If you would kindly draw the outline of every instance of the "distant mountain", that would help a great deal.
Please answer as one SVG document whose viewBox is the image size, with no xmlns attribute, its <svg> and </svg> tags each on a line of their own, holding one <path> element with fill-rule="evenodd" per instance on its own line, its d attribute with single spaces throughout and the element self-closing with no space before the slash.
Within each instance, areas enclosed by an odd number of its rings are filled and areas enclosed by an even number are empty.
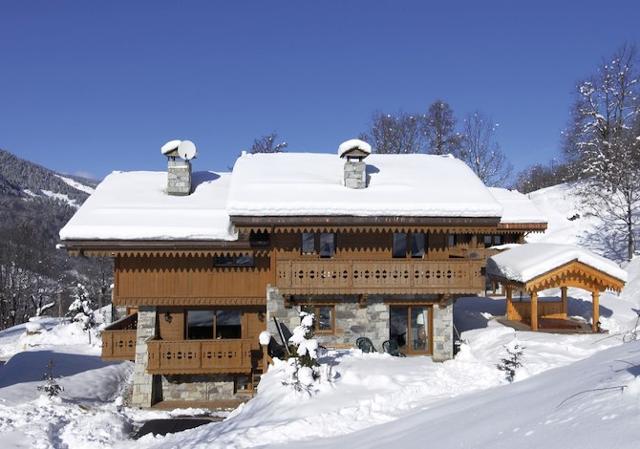
<svg viewBox="0 0 640 449">
<path fill-rule="evenodd" d="M 0 327 L 20 322 L 34 314 L 36 308 L 48 302 L 61 300 L 62 304 L 53 310 L 65 310 L 78 281 L 86 286 L 94 296 L 107 295 L 106 286 L 110 285 L 112 272 L 110 260 L 100 259 L 71 258 L 62 250 L 56 249 L 59 229 L 68 221 L 97 185 L 96 181 L 58 173 L 36 164 L 19 158 L 8 151 L 0 150 L 0 241 Z"/>
</svg>

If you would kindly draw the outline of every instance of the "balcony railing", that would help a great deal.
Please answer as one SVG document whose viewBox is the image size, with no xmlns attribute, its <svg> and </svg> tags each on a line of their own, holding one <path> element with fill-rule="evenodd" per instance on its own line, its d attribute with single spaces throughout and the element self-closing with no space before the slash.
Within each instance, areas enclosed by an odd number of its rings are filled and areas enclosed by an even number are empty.
<svg viewBox="0 0 640 449">
<path fill-rule="evenodd" d="M 133 314 L 113 323 L 104 329 L 102 333 L 102 358 L 108 360 L 135 360 L 135 354 L 137 319 L 137 314 Z"/>
<path fill-rule="evenodd" d="M 458 260 L 452 259 L 444 261 L 418 260 L 360 261 L 316 260 L 277 260 L 277 286 L 284 294 L 342 294 L 347 293 L 356 294 L 363 293 L 372 294 L 473 293 L 484 289 L 484 276 L 481 271 L 485 261 L 479 260 Z"/>
<path fill-rule="evenodd" d="M 153 340 L 148 342 L 148 362 L 147 371 L 152 374 L 204 374 L 227 373 L 251 373 L 253 363 L 260 358 L 258 342 L 250 339 L 225 339 L 223 340 L 189 340 L 177 341 Z"/>
</svg>

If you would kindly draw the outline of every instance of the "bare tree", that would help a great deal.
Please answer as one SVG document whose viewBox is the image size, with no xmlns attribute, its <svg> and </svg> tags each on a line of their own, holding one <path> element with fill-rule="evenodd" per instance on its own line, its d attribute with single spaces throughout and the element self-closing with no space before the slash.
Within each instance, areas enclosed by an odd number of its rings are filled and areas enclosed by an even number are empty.
<svg viewBox="0 0 640 449">
<path fill-rule="evenodd" d="M 422 152 L 424 148 L 424 138 L 421 131 L 423 116 L 401 112 L 396 115 L 387 114 L 380 112 L 375 112 L 372 117 L 372 123 L 369 132 L 361 135 L 361 137 L 372 145 L 376 153 L 387 154 L 405 154 Z"/>
<path fill-rule="evenodd" d="M 640 92 L 637 53 L 634 47 L 625 45 L 610 58 L 603 60 L 595 74 L 578 85 L 569 130 L 566 134 L 564 151 L 576 176 L 582 180 L 579 184 L 578 193 L 591 213 L 601 219 L 603 226 L 614 240 L 618 236 L 624 236 L 627 259 L 632 259 L 636 246 L 636 236 L 640 219 Z"/>
<path fill-rule="evenodd" d="M 521 171 L 517 176 L 515 182 L 512 187 L 523 193 L 529 193 L 547 187 L 573 180 L 570 170 L 567 164 L 554 160 L 547 164 L 535 164 Z"/>
<path fill-rule="evenodd" d="M 458 157 L 467 163 L 484 183 L 491 186 L 499 186 L 504 185 L 512 171 L 512 166 L 507 160 L 496 139 L 497 124 L 489 117 L 477 111 L 467 115 L 464 121 L 462 145 Z"/>
<path fill-rule="evenodd" d="M 462 140 L 462 135 L 455 130 L 456 121 L 452 109 L 449 104 L 441 100 L 437 100 L 431 104 L 424 119 L 422 128 L 427 142 L 427 152 L 431 154 L 441 155 L 446 154 L 458 155 L 460 151 Z"/>
<path fill-rule="evenodd" d="M 276 143 L 278 137 L 277 133 L 273 132 L 272 133 L 261 137 L 254 140 L 249 152 L 253 154 L 258 153 L 274 153 L 283 152 L 286 147 L 288 146 L 287 142 Z"/>
</svg>

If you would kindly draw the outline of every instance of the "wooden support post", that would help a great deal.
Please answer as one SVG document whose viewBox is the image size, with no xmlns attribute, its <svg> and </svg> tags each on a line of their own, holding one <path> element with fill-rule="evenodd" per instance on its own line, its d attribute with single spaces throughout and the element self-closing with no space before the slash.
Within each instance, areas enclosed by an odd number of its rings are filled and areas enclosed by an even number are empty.
<svg viewBox="0 0 640 449">
<path fill-rule="evenodd" d="M 507 284 L 506 287 L 506 314 L 507 320 L 512 320 L 516 319 L 515 317 L 513 304 L 512 291 L 512 286 Z"/>
<path fill-rule="evenodd" d="M 563 313 L 565 320 L 568 316 L 568 298 L 567 294 L 568 288 L 566 287 L 561 287 L 561 292 L 562 312 Z"/>
<path fill-rule="evenodd" d="M 593 291 L 592 294 L 593 311 L 592 328 L 593 332 L 600 332 L 599 313 L 599 291 Z"/>
<path fill-rule="evenodd" d="M 530 306 L 531 310 L 531 331 L 538 331 L 538 293 L 534 291 L 531 294 Z"/>
</svg>

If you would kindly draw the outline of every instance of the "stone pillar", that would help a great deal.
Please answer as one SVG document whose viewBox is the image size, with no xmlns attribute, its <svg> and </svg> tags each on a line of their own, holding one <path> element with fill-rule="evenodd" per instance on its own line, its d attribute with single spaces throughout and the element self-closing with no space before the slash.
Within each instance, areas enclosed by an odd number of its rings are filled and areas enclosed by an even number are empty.
<svg viewBox="0 0 640 449">
<path fill-rule="evenodd" d="M 346 160 L 344 167 L 344 183 L 346 187 L 357 189 L 361 189 L 366 188 L 366 165 L 364 161 L 352 160 Z"/>
<path fill-rule="evenodd" d="M 599 291 L 593 291 L 592 294 L 593 309 L 592 328 L 593 332 L 600 332 L 599 315 Z"/>
<path fill-rule="evenodd" d="M 131 405 L 135 407 L 149 407 L 153 404 L 155 397 L 155 381 L 154 376 L 147 373 L 147 363 L 148 359 L 147 346 L 147 341 L 156 336 L 156 330 L 157 312 L 156 307 L 140 306 L 138 312 L 138 318 L 135 357 L 135 363 L 133 377 L 133 387 Z"/>
<path fill-rule="evenodd" d="M 453 326 L 453 298 L 439 304 L 434 304 L 433 311 L 433 352 L 432 359 L 435 361 L 445 361 L 453 358 L 454 343 Z"/>
<path fill-rule="evenodd" d="M 168 161 L 167 186 L 167 194 L 172 195 L 184 196 L 191 194 L 191 186 L 192 182 L 191 177 L 191 165 L 190 161 L 179 159 L 170 158 Z"/>
</svg>

